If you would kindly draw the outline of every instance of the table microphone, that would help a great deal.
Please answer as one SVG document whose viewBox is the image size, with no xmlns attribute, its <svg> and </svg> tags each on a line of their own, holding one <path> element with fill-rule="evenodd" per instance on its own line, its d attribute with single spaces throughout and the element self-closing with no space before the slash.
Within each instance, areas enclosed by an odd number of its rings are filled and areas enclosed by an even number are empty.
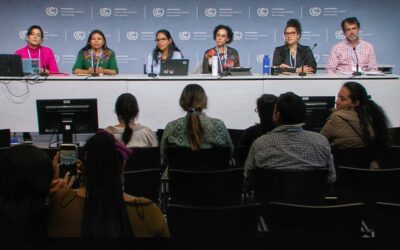
<svg viewBox="0 0 400 250">
<path fill-rule="evenodd" d="M 90 76 L 95 77 L 99 76 L 99 73 L 96 72 L 96 68 L 97 68 L 95 64 L 94 67 L 94 72 L 90 74 Z"/>
<path fill-rule="evenodd" d="M 156 77 L 157 75 L 157 74 L 153 72 L 153 63 L 151 63 L 151 73 L 148 74 L 149 77 Z"/>
<path fill-rule="evenodd" d="M 356 51 L 356 47 L 353 47 L 353 50 L 355 54 L 356 58 L 356 72 L 352 72 L 354 73 L 351 75 L 356 76 L 361 76 L 362 74 L 359 70 L 359 64 L 358 57 Z"/>
<path fill-rule="evenodd" d="M 306 76 L 307 74 L 308 73 L 304 72 L 304 60 L 303 60 L 301 68 L 301 73 L 300 71 L 299 76 Z M 311 53 L 313 50 L 317 45 L 317 44 L 316 42 L 312 48 L 311 49 Z"/>
</svg>

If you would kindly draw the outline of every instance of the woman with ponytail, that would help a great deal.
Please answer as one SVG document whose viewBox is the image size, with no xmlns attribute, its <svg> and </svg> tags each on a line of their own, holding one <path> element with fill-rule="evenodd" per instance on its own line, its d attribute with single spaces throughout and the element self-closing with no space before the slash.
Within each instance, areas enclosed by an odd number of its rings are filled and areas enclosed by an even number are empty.
<svg viewBox="0 0 400 250">
<path fill-rule="evenodd" d="M 330 116 L 321 131 L 321 134 L 325 135 L 330 142 L 333 149 L 356 148 L 366 147 L 377 148 L 387 145 L 388 141 L 388 120 L 382 108 L 371 99 L 366 90 L 362 85 L 356 82 L 346 82 L 340 90 L 336 102 L 336 108 Z"/>
<path fill-rule="evenodd" d="M 138 116 L 139 110 L 138 103 L 134 95 L 128 93 L 124 93 L 119 96 L 116 102 L 115 106 L 115 110 L 119 122 L 120 123 L 114 126 L 109 126 L 105 129 L 114 135 L 117 140 L 123 143 L 128 147 L 154 147 L 158 146 L 158 142 L 154 132 L 149 128 L 138 123 L 135 123 L 136 117 Z"/>
<path fill-rule="evenodd" d="M 173 121 L 169 122 L 166 127 L 163 134 L 160 147 L 162 160 L 166 158 L 167 147 L 171 145 L 185 147 L 189 147 L 193 150 L 198 150 L 202 148 L 210 148 L 218 146 L 227 147 L 231 147 L 233 150 L 233 145 L 231 139 L 224 123 L 219 119 L 208 117 L 202 110 L 207 108 L 207 96 L 203 88 L 197 84 L 189 84 L 184 89 L 181 95 L 179 103 L 183 110 L 187 112 L 186 116 Z"/>
</svg>

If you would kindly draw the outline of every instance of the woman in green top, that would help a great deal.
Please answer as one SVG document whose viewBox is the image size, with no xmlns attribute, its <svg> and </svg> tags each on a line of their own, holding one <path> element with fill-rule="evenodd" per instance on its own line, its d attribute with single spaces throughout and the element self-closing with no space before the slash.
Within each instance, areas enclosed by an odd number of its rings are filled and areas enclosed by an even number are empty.
<svg viewBox="0 0 400 250">
<path fill-rule="evenodd" d="M 86 46 L 81 49 L 78 54 L 77 59 L 73 68 L 73 74 L 91 74 L 95 73 L 107 75 L 114 75 L 118 73 L 118 68 L 114 52 L 107 47 L 106 38 L 103 32 L 99 30 L 93 30 L 90 34 L 88 38 Z"/>
</svg>

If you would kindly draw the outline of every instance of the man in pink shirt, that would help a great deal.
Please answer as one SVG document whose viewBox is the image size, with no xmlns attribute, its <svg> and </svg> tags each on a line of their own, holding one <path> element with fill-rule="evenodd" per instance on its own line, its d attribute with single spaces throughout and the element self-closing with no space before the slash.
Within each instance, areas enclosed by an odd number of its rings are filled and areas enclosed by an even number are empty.
<svg viewBox="0 0 400 250">
<path fill-rule="evenodd" d="M 52 49 L 40 45 L 43 41 L 44 35 L 43 31 L 41 27 L 37 25 L 33 25 L 28 29 L 27 33 L 26 40 L 28 44 L 25 47 L 18 50 L 14 53 L 21 55 L 21 58 L 40 58 L 40 67 L 42 72 L 47 74 L 52 73 L 59 73 L 59 70 Z"/>
<path fill-rule="evenodd" d="M 369 43 L 363 40 L 358 36 L 360 27 L 360 23 L 356 17 L 350 17 L 343 20 L 341 24 L 345 39 L 337 44 L 332 48 L 331 54 L 326 65 L 326 70 L 330 73 L 334 73 L 339 72 L 346 73 L 359 71 L 360 72 L 374 71 L 378 71 L 377 66 L 376 59 L 373 46 Z M 358 70 L 357 67 L 357 60 L 358 62 Z"/>
</svg>

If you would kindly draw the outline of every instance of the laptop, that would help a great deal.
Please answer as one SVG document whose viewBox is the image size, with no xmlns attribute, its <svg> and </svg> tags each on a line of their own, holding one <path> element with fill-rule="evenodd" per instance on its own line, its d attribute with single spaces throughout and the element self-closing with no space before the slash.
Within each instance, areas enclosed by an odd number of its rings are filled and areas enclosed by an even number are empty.
<svg viewBox="0 0 400 250">
<path fill-rule="evenodd" d="M 189 65 L 189 59 L 167 59 L 161 63 L 160 72 L 160 76 L 177 75 L 188 75 Z"/>
<path fill-rule="evenodd" d="M 0 54 L 0 76 L 24 76 L 23 72 L 22 61 L 20 55 L 10 54 Z"/>
<path fill-rule="evenodd" d="M 232 76 L 247 76 L 252 75 L 251 70 L 250 72 L 251 67 L 233 67 L 229 69 L 229 74 Z"/>
<path fill-rule="evenodd" d="M 6 148 L 10 147 L 11 140 L 10 129 L 0 129 L 0 148 Z"/>
<path fill-rule="evenodd" d="M 40 59 L 36 58 L 35 59 L 27 58 L 26 59 L 22 59 L 23 74 L 25 75 L 40 74 Z"/>
</svg>

